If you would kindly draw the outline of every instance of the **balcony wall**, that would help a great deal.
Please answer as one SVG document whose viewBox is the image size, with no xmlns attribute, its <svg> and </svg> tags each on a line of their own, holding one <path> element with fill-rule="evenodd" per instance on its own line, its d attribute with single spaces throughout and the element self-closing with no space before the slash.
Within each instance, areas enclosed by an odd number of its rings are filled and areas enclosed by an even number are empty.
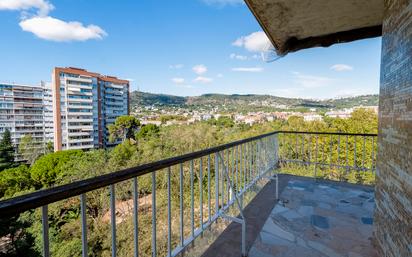
<svg viewBox="0 0 412 257">
<path fill-rule="evenodd" d="M 380 256 L 412 256 L 412 235 L 411 231 L 412 221 L 412 112 L 412 42 L 411 38 L 412 30 L 412 0 L 385 0 L 385 14 L 383 28 L 380 93 L 379 120 L 379 148 L 377 170 L 376 200 L 377 206 L 375 214 L 375 236 L 380 247 Z"/>
</svg>

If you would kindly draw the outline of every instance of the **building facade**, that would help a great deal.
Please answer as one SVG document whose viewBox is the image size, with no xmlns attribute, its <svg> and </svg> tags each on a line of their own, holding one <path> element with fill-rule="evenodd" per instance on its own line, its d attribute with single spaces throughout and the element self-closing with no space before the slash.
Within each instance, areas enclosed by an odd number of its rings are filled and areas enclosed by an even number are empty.
<svg viewBox="0 0 412 257">
<path fill-rule="evenodd" d="M 71 68 L 54 68 L 52 79 L 52 90 L 54 121 L 54 136 L 55 134 L 54 147 L 55 151 L 70 149 L 81 149 L 102 148 L 114 145 L 109 142 L 109 135 L 107 126 L 113 123 L 118 116 L 129 115 L 129 81 L 110 76 L 106 76 L 82 69 L 69 67 Z"/>
<path fill-rule="evenodd" d="M 21 160 L 21 159 L 17 152 L 18 147 L 22 138 L 27 135 L 30 135 L 35 143 L 40 148 L 45 149 L 47 143 L 53 141 L 53 135 L 52 108 L 51 101 L 49 101 L 48 96 L 51 96 L 51 89 L 50 85 L 42 82 L 40 85 L 24 85 L 9 83 L 0 83 L 0 137 L 7 128 L 11 133 L 12 141 L 17 153 L 16 160 Z"/>
</svg>

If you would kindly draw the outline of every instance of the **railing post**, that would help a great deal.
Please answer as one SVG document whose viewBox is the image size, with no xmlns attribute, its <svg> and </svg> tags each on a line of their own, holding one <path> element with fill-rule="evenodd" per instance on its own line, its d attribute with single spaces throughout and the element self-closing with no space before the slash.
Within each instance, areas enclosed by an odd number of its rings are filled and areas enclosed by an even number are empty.
<svg viewBox="0 0 412 257">
<path fill-rule="evenodd" d="M 200 161 L 200 165 L 199 170 L 200 168 L 199 175 L 200 179 L 199 180 L 199 184 L 200 198 L 199 203 L 200 201 L 200 225 L 202 232 L 203 230 L 203 159 L 201 156 Z M 202 234 L 203 236 L 203 233 Z"/>
<path fill-rule="evenodd" d="M 179 180 L 180 180 L 179 184 L 180 196 L 180 214 L 180 246 L 183 247 L 184 247 L 184 229 L 183 210 L 183 203 L 184 205 L 183 198 L 183 163 L 180 163 L 179 176 Z"/>
<path fill-rule="evenodd" d="M 219 168 L 218 157 L 218 153 L 215 153 L 215 203 L 216 215 L 218 215 L 219 209 Z"/>
<path fill-rule="evenodd" d="M 366 144 L 366 136 L 363 136 L 363 145 L 362 160 L 362 170 L 365 171 L 365 154 L 366 148 L 365 150 Z"/>
<path fill-rule="evenodd" d="M 375 143 L 374 140 L 376 138 L 372 137 L 372 144 L 371 159 L 371 170 L 373 173 L 375 169 L 374 168 L 374 151 L 375 145 L 374 147 Z"/>
<path fill-rule="evenodd" d="M 86 208 L 86 196 L 85 194 L 81 194 L 80 200 L 81 202 L 81 222 L 82 232 L 81 230 L 82 236 L 82 257 L 86 257 L 88 256 L 87 233 L 87 227 Z"/>
<path fill-rule="evenodd" d="M 356 136 L 354 136 L 354 165 L 355 171 L 358 171 L 357 166 L 357 162 L 356 149 L 357 151 L 356 147 L 357 149 L 356 144 Z"/>
<path fill-rule="evenodd" d="M 111 185 L 110 186 L 110 204 L 111 216 L 111 220 L 112 244 L 112 257 L 116 257 L 117 252 L 116 237 L 116 213 L 115 194 L 115 185 L 113 184 Z"/>
<path fill-rule="evenodd" d="M 208 217 L 209 223 L 211 220 L 211 195 L 210 197 L 211 189 L 211 176 L 210 172 L 211 168 L 211 158 L 209 153 L 208 158 L 207 164 L 208 176 L 208 197 Z"/>
<path fill-rule="evenodd" d="M 194 166 L 194 161 L 193 158 L 190 162 L 190 184 L 191 202 L 191 234 L 194 239 L 194 170 L 193 172 Z"/>
<path fill-rule="evenodd" d="M 134 204 L 133 213 L 134 219 L 133 217 L 134 227 L 134 257 L 138 257 L 139 253 L 138 248 L 138 219 L 139 203 L 139 199 L 138 184 L 137 177 L 134 177 L 133 180 L 133 198 Z"/>
<path fill-rule="evenodd" d="M 315 152 L 315 169 L 314 176 L 316 180 L 317 177 L 317 173 L 318 157 L 318 135 L 316 135 L 316 142 L 315 149 L 316 147 Z"/>
<path fill-rule="evenodd" d="M 167 223 L 168 227 L 167 244 L 167 248 L 168 256 L 171 257 L 172 252 L 171 245 L 171 221 L 171 167 L 168 167 L 167 172 L 167 219 L 168 219 Z"/>
<path fill-rule="evenodd" d="M 156 228 L 156 211 L 157 213 L 156 206 L 156 171 L 155 171 L 153 172 L 152 173 L 152 257 L 156 257 L 157 253 L 156 238 Z"/>
<path fill-rule="evenodd" d="M 49 228 L 48 209 L 48 205 L 44 205 L 41 209 L 42 209 L 42 230 L 43 248 L 43 257 L 48 257 L 50 256 L 49 245 Z"/>
</svg>

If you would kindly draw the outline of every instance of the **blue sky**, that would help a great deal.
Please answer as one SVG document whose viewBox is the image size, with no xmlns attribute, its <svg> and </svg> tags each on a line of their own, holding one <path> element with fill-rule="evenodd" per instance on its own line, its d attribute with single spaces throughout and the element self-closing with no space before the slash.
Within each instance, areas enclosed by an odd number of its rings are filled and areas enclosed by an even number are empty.
<svg viewBox="0 0 412 257">
<path fill-rule="evenodd" d="M 290 97 L 327 98 L 365 94 L 378 93 L 381 38 L 336 45 L 328 48 L 314 48 L 290 54 L 275 62 L 269 63 L 262 61 L 260 52 L 270 46 L 258 23 L 245 5 L 239 0 L 138 0 L 107 1 L 93 0 L 0 0 L 0 32 L 2 36 L 0 43 L 0 81 L 30 84 L 36 84 L 41 80 L 50 81 L 52 68 L 56 66 L 72 66 L 132 80 L 132 88 L 148 92 L 182 95 L 197 95 L 205 93 L 267 94 Z"/>
</svg>

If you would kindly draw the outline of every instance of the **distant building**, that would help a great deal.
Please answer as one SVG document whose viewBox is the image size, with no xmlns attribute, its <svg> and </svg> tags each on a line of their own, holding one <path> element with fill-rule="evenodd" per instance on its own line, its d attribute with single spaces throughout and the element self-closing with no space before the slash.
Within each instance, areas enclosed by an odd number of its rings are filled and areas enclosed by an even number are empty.
<svg viewBox="0 0 412 257">
<path fill-rule="evenodd" d="M 359 109 L 366 109 L 372 111 L 377 114 L 379 109 L 379 107 L 377 106 L 357 106 L 353 108 L 354 110 Z"/>
<path fill-rule="evenodd" d="M 129 114 L 129 81 L 110 76 L 103 75 L 82 69 L 69 67 L 70 68 L 54 68 L 53 73 L 52 80 L 54 123 L 54 136 L 55 134 L 54 147 L 55 151 L 69 149 L 79 149 L 102 148 L 112 145 L 109 141 L 109 134 L 107 126 L 114 123 L 115 119 L 120 116 Z"/>
<path fill-rule="evenodd" d="M 212 115 L 210 114 L 203 114 L 202 116 L 202 120 L 206 121 L 211 119 L 212 117 Z"/>
<path fill-rule="evenodd" d="M 52 107 L 52 104 L 50 100 L 51 92 L 50 84 L 41 83 L 40 85 L 27 85 L 4 83 L 0 83 L 0 138 L 7 128 L 11 133 L 12 141 L 17 153 L 18 147 L 22 138 L 27 135 L 31 135 L 32 139 L 39 148 L 45 149 L 46 144 L 53 141 L 53 123 L 52 119 L 53 115 L 51 111 Z M 16 160 L 22 160 L 18 154 Z"/>
<path fill-rule="evenodd" d="M 351 113 L 353 112 L 353 109 L 343 109 L 345 110 L 331 111 L 327 112 L 326 111 L 325 116 L 333 118 L 336 118 L 347 119 L 351 117 Z"/>
<path fill-rule="evenodd" d="M 322 120 L 322 116 L 318 114 L 314 113 L 307 113 L 303 114 L 304 121 L 317 121 Z"/>
<path fill-rule="evenodd" d="M 152 124 L 155 125 L 159 126 L 163 123 L 159 120 L 142 120 L 140 121 L 142 125 Z"/>
</svg>

